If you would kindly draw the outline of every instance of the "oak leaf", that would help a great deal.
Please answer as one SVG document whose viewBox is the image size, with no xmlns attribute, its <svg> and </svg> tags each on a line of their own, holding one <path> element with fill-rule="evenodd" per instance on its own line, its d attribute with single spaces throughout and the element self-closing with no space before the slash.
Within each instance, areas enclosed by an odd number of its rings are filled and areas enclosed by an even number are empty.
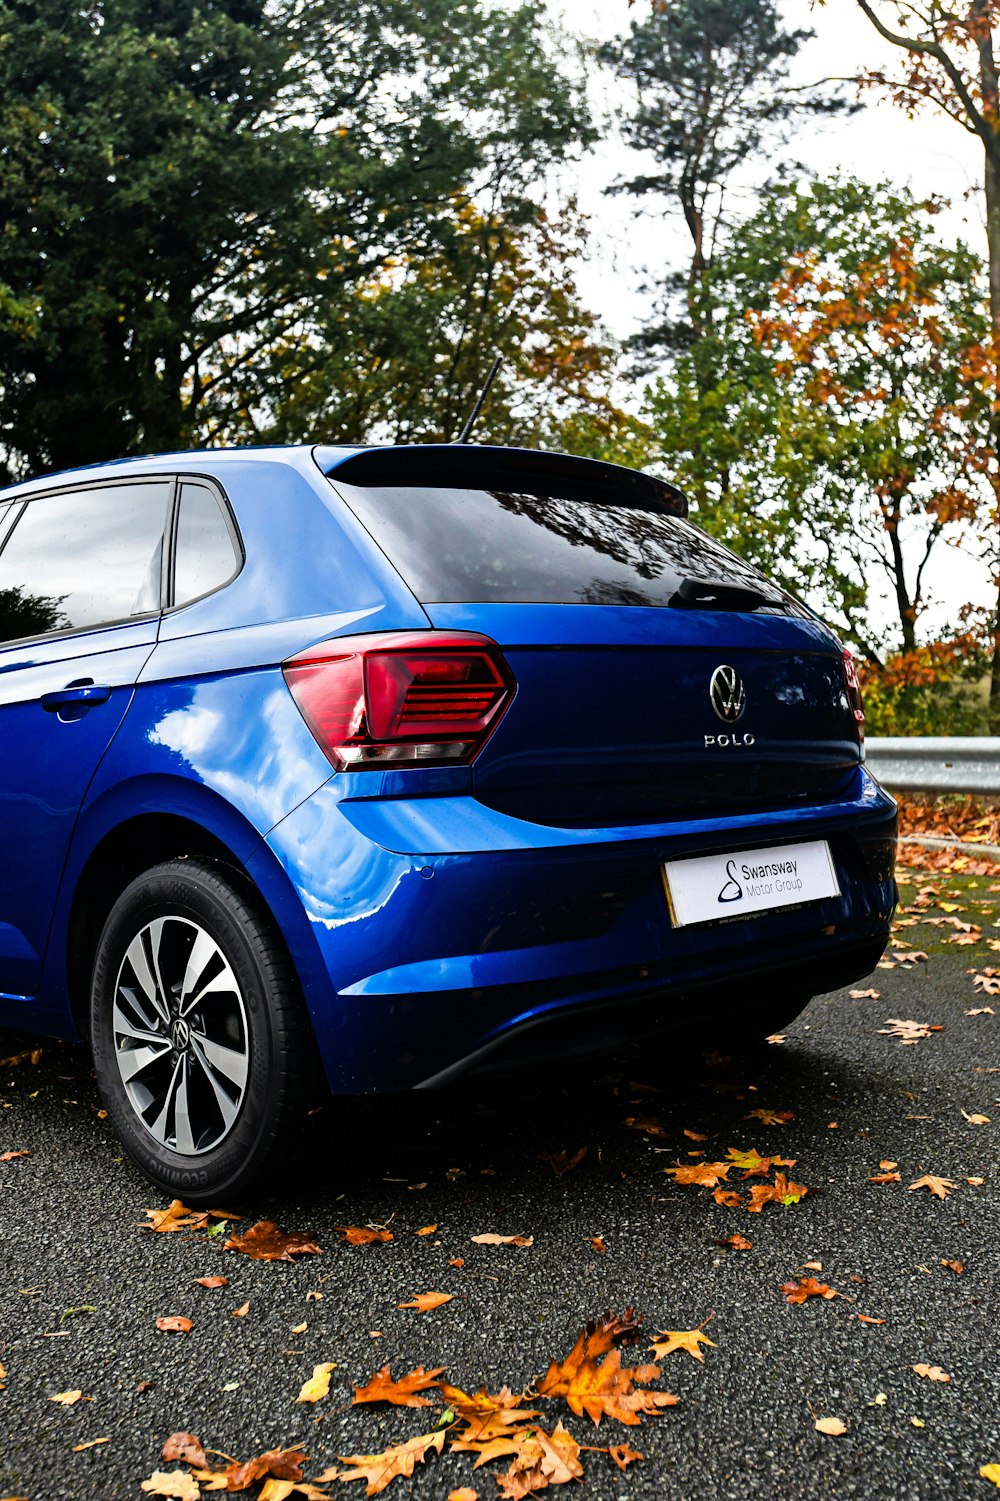
<svg viewBox="0 0 1000 1501">
<path fill-rule="evenodd" d="M 734 1189 L 724 1189 L 718 1186 L 713 1193 L 713 1198 L 716 1203 L 729 1207 L 739 1207 L 742 1202 L 739 1192 Z"/>
<path fill-rule="evenodd" d="M 312 1254 L 321 1254 L 321 1249 L 316 1242 L 313 1232 L 283 1232 L 273 1221 L 263 1221 L 255 1224 L 242 1235 L 234 1235 L 225 1241 L 223 1249 L 241 1252 L 252 1259 L 267 1261 L 294 1261 L 295 1255 Z"/>
<path fill-rule="evenodd" d="M 897 1171 L 888 1171 L 875 1175 L 870 1175 L 868 1181 L 877 1184 L 883 1185 L 901 1181 L 901 1174 Z"/>
<path fill-rule="evenodd" d="M 200 1440 L 192 1433 L 185 1431 L 174 1432 L 165 1442 L 161 1456 L 165 1463 L 180 1460 L 199 1467 L 207 1467 L 208 1460 Z"/>
<path fill-rule="evenodd" d="M 201 1491 L 197 1482 L 186 1471 L 176 1470 L 170 1472 L 156 1471 L 147 1479 L 141 1482 L 141 1489 L 148 1494 L 157 1497 L 175 1498 L 175 1501 L 200 1501 Z"/>
<path fill-rule="evenodd" d="M 433 1291 L 417 1295 L 410 1301 L 396 1305 L 400 1309 L 414 1309 L 422 1313 L 433 1310 L 452 1300 L 455 1296 Z"/>
<path fill-rule="evenodd" d="M 621 1470 L 625 1470 L 628 1464 L 644 1459 L 644 1455 L 624 1444 L 612 1445 L 607 1452 L 617 1467 Z"/>
<path fill-rule="evenodd" d="M 338 1231 L 341 1235 L 345 1243 L 353 1245 L 364 1245 L 390 1242 L 395 1238 L 390 1231 L 384 1228 L 373 1229 L 369 1227 L 338 1227 Z"/>
<path fill-rule="evenodd" d="M 744 1119 L 757 1119 L 764 1125 L 772 1126 L 785 1125 L 796 1118 L 794 1113 L 788 1110 L 776 1111 L 765 1108 L 757 1108 L 745 1114 Z"/>
<path fill-rule="evenodd" d="M 761 1156 L 754 1148 L 747 1151 L 731 1148 L 726 1152 L 733 1166 L 742 1169 L 742 1177 L 760 1176 L 764 1177 L 775 1167 L 793 1168 L 797 1160 Z"/>
<path fill-rule="evenodd" d="M 523 1408 L 524 1396 L 513 1394 L 506 1385 L 495 1397 L 482 1388 L 476 1393 L 470 1394 L 447 1383 L 440 1383 L 439 1390 L 447 1406 L 466 1425 L 451 1441 L 451 1449 L 463 1452 L 476 1452 L 487 1458 L 498 1457 L 492 1453 L 486 1454 L 484 1447 L 509 1437 L 511 1431 L 520 1425 L 525 1425 L 541 1415 L 539 1410 Z M 511 1453 L 510 1448 L 501 1453 Z"/>
<path fill-rule="evenodd" d="M 429 1452 L 441 1453 L 445 1438 L 444 1431 L 421 1435 L 376 1455 L 339 1456 L 342 1464 L 352 1466 L 352 1470 L 342 1471 L 334 1467 L 323 1472 L 317 1479 L 321 1483 L 333 1480 L 347 1481 L 364 1478 L 367 1482 L 366 1497 L 381 1493 L 397 1477 L 412 1477 L 417 1463 L 424 1463 Z"/>
<path fill-rule="evenodd" d="M 416 1394 L 437 1385 L 437 1379 L 446 1368 L 444 1367 L 427 1370 L 421 1365 L 396 1382 L 390 1377 L 390 1367 L 387 1363 L 371 1378 L 366 1386 L 355 1386 L 352 1405 L 374 1402 L 387 1402 L 397 1406 L 420 1407 L 432 1405 L 431 1399 Z"/>
<path fill-rule="evenodd" d="M 715 1348 L 715 1343 L 702 1332 L 703 1326 L 695 1329 L 684 1331 L 667 1330 L 659 1331 L 650 1347 L 655 1353 L 658 1361 L 676 1350 L 685 1350 L 698 1361 L 704 1361 L 703 1353 L 699 1347 L 702 1343 Z"/>
<path fill-rule="evenodd" d="M 729 1249 L 737 1251 L 745 1251 L 751 1249 L 753 1243 L 741 1234 L 737 1233 L 724 1239 L 715 1241 L 715 1245 L 721 1248 Z"/>
<path fill-rule="evenodd" d="M 912 1366 L 913 1371 L 920 1376 L 935 1382 L 945 1383 L 951 1380 L 951 1376 L 938 1366 L 933 1366 L 926 1363 L 917 1363 Z"/>
<path fill-rule="evenodd" d="M 636 1390 L 661 1376 L 660 1368 L 653 1364 L 627 1369 L 622 1369 L 620 1352 L 616 1347 L 616 1321 L 602 1321 L 595 1325 L 585 1326 L 568 1356 L 560 1363 L 553 1361 L 538 1387 L 539 1396 L 563 1396 L 574 1413 L 579 1416 L 587 1415 L 597 1425 L 605 1414 L 631 1426 L 639 1425 L 642 1414 L 651 1414 L 678 1401 L 677 1397 L 669 1393 Z"/>
<path fill-rule="evenodd" d="M 327 1362 L 314 1365 L 311 1377 L 302 1386 L 296 1399 L 296 1403 L 315 1403 L 329 1394 L 331 1372 L 335 1369 L 335 1364 Z"/>
<path fill-rule="evenodd" d="M 677 1184 L 701 1186 L 713 1188 L 721 1181 L 725 1179 L 732 1167 L 732 1163 L 712 1162 L 696 1164 L 683 1164 L 662 1169 L 664 1173 L 673 1177 Z"/>
<path fill-rule="evenodd" d="M 540 1159 L 548 1162 L 558 1178 L 564 1176 L 582 1161 L 587 1154 L 588 1146 L 583 1146 L 571 1154 L 565 1149 L 560 1149 L 554 1152 L 544 1152 L 539 1154 Z"/>
<path fill-rule="evenodd" d="M 166 1316 L 156 1319 L 156 1328 L 162 1332 L 188 1333 L 193 1327 L 193 1321 L 185 1316 Z"/>
<path fill-rule="evenodd" d="M 470 1237 L 473 1243 L 489 1245 L 511 1245 L 524 1248 L 532 1246 L 534 1242 L 533 1236 L 514 1235 L 504 1236 L 493 1233 L 485 1233 Z"/>
<path fill-rule="evenodd" d="M 910 1020 L 888 1019 L 886 1027 L 879 1029 L 879 1034 L 897 1038 L 904 1045 L 912 1045 L 936 1032 L 943 1030 L 943 1026 Z"/>
<path fill-rule="evenodd" d="M 840 1295 L 828 1285 L 820 1282 L 813 1276 L 783 1283 L 780 1289 L 786 1296 L 787 1303 L 795 1305 L 802 1304 L 810 1297 L 816 1296 L 828 1300 Z"/>
<path fill-rule="evenodd" d="M 810 1192 L 805 1185 L 797 1184 L 786 1179 L 784 1173 L 776 1172 L 774 1184 L 753 1184 L 749 1189 L 751 1200 L 746 1206 L 748 1212 L 761 1212 L 765 1203 L 773 1202 L 788 1205 L 797 1203 Z"/>
<path fill-rule="evenodd" d="M 520 1433 L 513 1462 L 507 1473 L 495 1476 L 502 1495 L 513 1501 L 520 1501 L 551 1485 L 561 1485 L 583 1478 L 583 1467 L 579 1460 L 580 1446 L 560 1422 L 551 1434 L 540 1428 Z"/>
<path fill-rule="evenodd" d="M 185 1206 L 181 1200 L 175 1199 L 163 1210 L 145 1208 L 142 1212 L 149 1217 L 149 1223 L 140 1228 L 162 1233 L 180 1232 L 185 1229 L 197 1229 L 204 1228 L 208 1220 L 207 1211 L 194 1211 Z"/>
<path fill-rule="evenodd" d="M 302 1479 L 302 1468 L 307 1456 L 300 1447 L 294 1446 L 285 1450 L 271 1449 L 244 1462 L 232 1461 L 223 1472 L 196 1468 L 193 1476 L 210 1491 L 223 1490 L 232 1493 L 246 1490 L 257 1481 L 272 1477 L 280 1481 L 288 1481 L 298 1484 Z"/>
<path fill-rule="evenodd" d="M 954 1190 L 955 1186 L 954 1182 L 945 1178 L 928 1174 L 923 1176 L 908 1186 L 909 1191 L 915 1190 L 926 1187 L 933 1195 L 943 1200 Z"/>
</svg>

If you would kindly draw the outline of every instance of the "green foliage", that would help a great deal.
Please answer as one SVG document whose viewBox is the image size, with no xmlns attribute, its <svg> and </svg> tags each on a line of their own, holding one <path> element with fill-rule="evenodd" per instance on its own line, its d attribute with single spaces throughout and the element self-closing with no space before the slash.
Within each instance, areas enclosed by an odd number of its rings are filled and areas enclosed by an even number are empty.
<svg viewBox="0 0 1000 1501">
<path fill-rule="evenodd" d="M 272 352 L 288 341 L 321 340 L 332 314 L 400 261 L 446 253 L 460 207 L 484 197 L 512 231 L 536 218 L 531 186 L 590 133 L 585 108 L 546 46 L 540 0 L 503 10 L 475 1 L 427 0 L 419 7 L 392 0 L 103 0 L 69 7 L 60 0 L 0 0 L 0 440 L 16 468 L 45 468 L 184 444 L 251 426 L 274 392 Z"/>
<path fill-rule="evenodd" d="M 945 246 L 934 235 L 934 207 L 906 194 L 847 180 L 768 189 L 756 214 L 736 231 L 705 279 L 705 336 L 676 360 L 670 376 L 651 389 L 647 414 L 666 466 L 691 496 L 698 523 L 807 598 L 876 662 L 892 649 L 915 647 L 919 615 L 926 605 L 925 569 L 934 549 L 958 533 L 977 509 L 979 480 L 969 467 L 968 429 L 956 409 L 967 390 L 967 350 L 984 334 L 985 316 L 980 261 L 965 245 Z M 896 618 L 898 635 L 888 638 L 873 623 L 880 588 Z"/>
</svg>

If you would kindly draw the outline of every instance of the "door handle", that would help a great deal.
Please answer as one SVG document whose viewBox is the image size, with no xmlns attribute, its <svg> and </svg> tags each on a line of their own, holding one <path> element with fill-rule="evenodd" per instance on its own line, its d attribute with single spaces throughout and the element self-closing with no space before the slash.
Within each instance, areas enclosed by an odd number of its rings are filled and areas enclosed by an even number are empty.
<svg viewBox="0 0 1000 1501">
<path fill-rule="evenodd" d="M 64 710 L 83 712 L 91 707 L 106 702 L 111 696 L 112 690 L 110 686 L 96 684 L 91 680 L 81 680 L 69 684 L 62 689 L 43 694 L 40 700 L 42 708 L 47 711 L 60 713 Z"/>
</svg>

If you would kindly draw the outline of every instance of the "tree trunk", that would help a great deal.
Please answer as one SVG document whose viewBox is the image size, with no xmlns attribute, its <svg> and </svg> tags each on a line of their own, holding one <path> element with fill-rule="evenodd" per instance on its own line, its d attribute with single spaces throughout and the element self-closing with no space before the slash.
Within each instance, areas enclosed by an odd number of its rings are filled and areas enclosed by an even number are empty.
<svg viewBox="0 0 1000 1501">
<path fill-rule="evenodd" d="M 995 350 L 1000 350 L 1000 164 L 995 153 L 986 148 L 984 177 L 989 278 L 989 303 Z M 998 72 L 991 29 L 984 29 L 977 39 L 980 67 L 980 88 L 984 106 L 995 111 L 998 100 Z M 995 621 L 988 716 L 989 728 L 993 735 L 1000 734 L 1000 575 L 996 580 L 998 591 L 998 603 Z M 1000 369 L 994 366 L 994 375 L 997 382 L 991 419 L 991 446 L 995 464 L 1000 462 Z M 1000 480 L 994 472 L 994 531 L 1000 530 Z M 978 0 L 973 9 L 984 22 L 988 16 L 983 0 Z M 994 552 L 1000 552 L 1000 543 L 994 538 Z"/>
</svg>

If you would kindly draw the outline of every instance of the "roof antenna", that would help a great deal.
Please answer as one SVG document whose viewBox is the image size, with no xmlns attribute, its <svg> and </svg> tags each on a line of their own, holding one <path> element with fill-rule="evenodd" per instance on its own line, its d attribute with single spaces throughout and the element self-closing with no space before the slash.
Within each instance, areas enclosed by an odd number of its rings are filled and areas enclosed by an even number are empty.
<svg viewBox="0 0 1000 1501">
<path fill-rule="evenodd" d="M 467 443 L 494 379 L 502 363 L 502 356 L 497 355 L 476 402 L 468 419 L 458 437 L 453 442 L 454 446 Z"/>
</svg>

